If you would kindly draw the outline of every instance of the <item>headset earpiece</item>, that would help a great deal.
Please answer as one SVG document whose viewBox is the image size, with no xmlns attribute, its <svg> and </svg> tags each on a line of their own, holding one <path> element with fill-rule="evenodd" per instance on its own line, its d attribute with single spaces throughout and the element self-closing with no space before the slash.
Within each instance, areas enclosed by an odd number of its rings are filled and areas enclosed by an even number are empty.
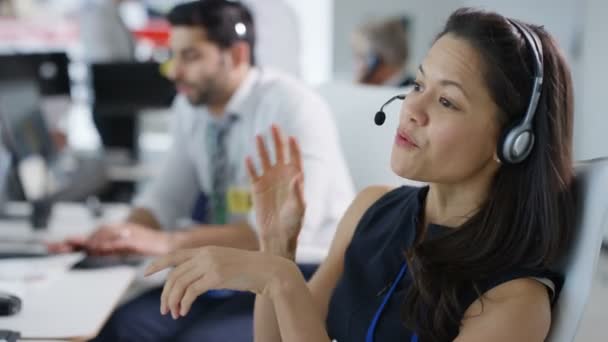
<svg viewBox="0 0 608 342">
<path fill-rule="evenodd" d="M 514 122 L 504 129 L 498 141 L 497 155 L 501 163 L 506 164 L 513 164 L 520 163 L 528 157 L 533 149 L 535 137 L 531 127 L 522 126 L 520 122 Z"/>
<path fill-rule="evenodd" d="M 534 71 L 532 90 L 531 96 L 524 115 L 519 119 L 505 129 L 503 131 L 497 145 L 497 153 L 501 162 L 505 164 L 516 164 L 525 160 L 530 154 L 534 146 L 535 138 L 533 127 L 533 122 L 537 109 L 542 89 L 543 77 L 543 58 L 542 45 L 538 36 L 530 29 L 514 20 L 507 19 L 522 35 L 533 59 Z"/>
</svg>

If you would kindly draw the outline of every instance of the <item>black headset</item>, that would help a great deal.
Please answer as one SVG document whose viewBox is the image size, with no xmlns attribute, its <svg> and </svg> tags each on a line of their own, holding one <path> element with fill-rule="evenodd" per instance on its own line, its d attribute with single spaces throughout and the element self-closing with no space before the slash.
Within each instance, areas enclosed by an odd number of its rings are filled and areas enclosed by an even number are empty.
<svg viewBox="0 0 608 342">
<path fill-rule="evenodd" d="M 505 164 L 516 164 L 525 160 L 530 154 L 534 145 L 535 137 L 532 126 L 534 117 L 537 109 L 542 90 L 543 78 L 543 53 L 541 41 L 537 34 L 530 29 L 525 25 L 511 19 L 507 19 L 521 34 L 524 38 L 532 54 L 534 65 L 534 72 L 532 92 L 527 108 L 526 112 L 522 120 L 517 122 L 504 131 L 498 143 L 497 152 L 500 161 Z M 374 117 L 374 122 L 379 126 L 385 122 L 386 115 L 383 110 L 385 106 L 397 99 L 404 100 L 406 96 L 404 93 L 393 97 L 383 104 Z"/>
<path fill-rule="evenodd" d="M 367 56 L 366 61 L 366 67 L 364 76 L 361 79 L 362 82 L 369 82 L 375 73 L 382 63 L 382 59 L 381 58 L 377 53 L 373 52 L 372 52 Z"/>
</svg>

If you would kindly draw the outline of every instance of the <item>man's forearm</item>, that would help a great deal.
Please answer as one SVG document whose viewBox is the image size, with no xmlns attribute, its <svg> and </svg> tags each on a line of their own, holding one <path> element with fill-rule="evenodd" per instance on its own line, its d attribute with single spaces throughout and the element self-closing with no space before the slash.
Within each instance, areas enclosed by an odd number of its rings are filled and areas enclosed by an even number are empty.
<svg viewBox="0 0 608 342">
<path fill-rule="evenodd" d="M 177 249 L 207 246 L 219 246 L 255 250 L 259 249 L 257 235 L 247 223 L 240 224 L 220 225 L 206 225 L 196 226 L 187 230 L 174 232 L 171 237 L 173 250 Z"/>
<path fill-rule="evenodd" d="M 126 220 L 128 223 L 132 223 L 158 230 L 161 230 L 161 225 L 154 215 L 150 210 L 143 208 L 133 208 L 129 214 Z"/>
</svg>

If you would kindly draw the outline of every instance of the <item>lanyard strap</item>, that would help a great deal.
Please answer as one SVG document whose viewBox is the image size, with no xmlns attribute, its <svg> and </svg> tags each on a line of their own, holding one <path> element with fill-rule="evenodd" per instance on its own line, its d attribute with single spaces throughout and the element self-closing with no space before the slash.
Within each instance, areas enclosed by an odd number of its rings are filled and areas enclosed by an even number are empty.
<svg viewBox="0 0 608 342">
<path fill-rule="evenodd" d="M 366 342 L 374 342 L 374 335 L 378 321 L 388 301 L 396 289 L 397 286 L 407 271 L 407 262 L 404 262 L 398 274 L 386 295 L 385 296 L 380 306 L 376 312 L 372 321 L 368 329 L 366 337 Z M 418 342 L 418 338 L 416 334 L 413 334 L 411 338 L 411 342 Z"/>
</svg>

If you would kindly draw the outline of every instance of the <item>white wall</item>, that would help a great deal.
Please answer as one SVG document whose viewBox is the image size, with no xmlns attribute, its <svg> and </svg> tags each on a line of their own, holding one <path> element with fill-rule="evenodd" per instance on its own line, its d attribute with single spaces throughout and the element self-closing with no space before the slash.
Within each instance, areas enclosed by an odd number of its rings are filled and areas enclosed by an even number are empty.
<svg viewBox="0 0 608 342">
<path fill-rule="evenodd" d="M 606 83 L 608 79 L 608 41 L 605 36 L 608 31 L 608 21 L 606 16 L 608 12 L 608 3 L 604 0 L 587 0 L 582 51 L 582 74 L 583 82 L 577 98 L 581 103 L 581 111 L 577 113 L 577 117 L 575 121 L 575 156 L 579 159 L 587 159 L 608 156 L 608 105 L 606 105 L 607 88 Z"/>
<path fill-rule="evenodd" d="M 334 16 L 333 15 L 333 0 L 287 0 L 286 1 L 294 10 L 299 18 L 299 23 L 301 35 L 301 68 L 303 79 L 309 83 L 314 84 L 319 84 L 329 80 L 332 74 L 332 54 L 333 38 L 332 33 Z"/>
<path fill-rule="evenodd" d="M 535 24 L 542 25 L 555 37 L 571 63 L 576 59 L 576 46 L 577 32 L 583 24 L 581 19 L 584 12 L 584 2 L 577 0 L 511 0 L 507 1 L 501 0 L 462 0 L 463 6 L 480 8 L 495 11 L 503 15 L 516 18 L 521 20 Z"/>
<path fill-rule="evenodd" d="M 448 15 L 459 6 L 460 1 L 444 0 L 413 1 L 397 0 L 334 0 L 334 30 L 333 34 L 334 40 L 334 77 L 339 79 L 346 80 L 352 79 L 353 59 L 350 47 L 350 35 L 356 27 L 371 19 L 399 15 L 406 15 L 410 17 L 412 22 L 410 67 L 418 65 L 422 60 L 434 37 L 442 27 Z"/>
</svg>

